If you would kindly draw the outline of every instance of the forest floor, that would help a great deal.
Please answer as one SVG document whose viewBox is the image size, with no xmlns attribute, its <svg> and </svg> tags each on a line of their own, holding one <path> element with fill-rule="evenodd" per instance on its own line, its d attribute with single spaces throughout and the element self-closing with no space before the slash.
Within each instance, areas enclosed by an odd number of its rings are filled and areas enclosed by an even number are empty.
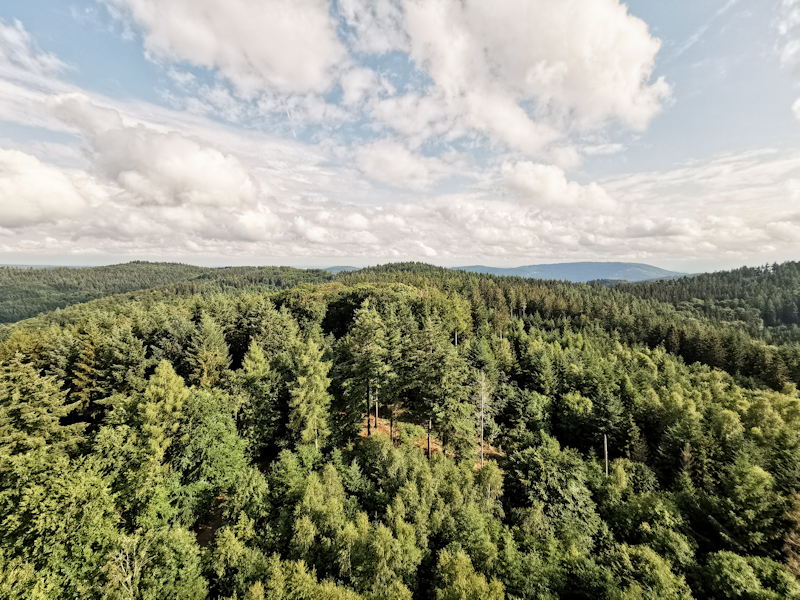
<svg viewBox="0 0 800 600">
<path fill-rule="evenodd" d="M 506 455 L 501 450 L 484 442 L 484 459 L 487 460 L 491 459 L 496 460 Z M 390 436 L 390 420 L 378 418 L 377 431 L 383 435 Z M 431 437 L 431 453 L 439 452 L 443 451 L 442 443 L 433 434 Z M 426 452 L 428 448 L 428 440 L 427 435 L 423 434 L 415 443 L 416 446 Z M 480 468 L 480 443 L 476 443 L 476 460 L 475 469 Z M 368 437 L 366 417 L 362 422 L 361 437 Z M 399 444 L 399 432 L 397 429 L 397 421 L 395 421 L 395 428 L 394 435 L 395 445 Z M 375 417 L 371 416 L 370 421 L 371 433 L 376 432 Z M 454 454 L 450 452 L 445 452 L 446 456 L 453 458 Z"/>
</svg>

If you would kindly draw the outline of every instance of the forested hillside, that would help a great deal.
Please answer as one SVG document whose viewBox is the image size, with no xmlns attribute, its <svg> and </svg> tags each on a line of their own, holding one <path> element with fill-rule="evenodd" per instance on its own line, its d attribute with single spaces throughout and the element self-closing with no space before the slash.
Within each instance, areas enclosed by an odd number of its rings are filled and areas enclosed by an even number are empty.
<svg viewBox="0 0 800 600">
<path fill-rule="evenodd" d="M 620 290 L 641 297 L 669 303 L 679 308 L 684 313 L 702 316 L 721 322 L 740 323 L 751 335 L 761 337 L 773 343 L 786 342 L 800 342 L 800 262 L 786 262 L 759 267 L 744 267 L 726 272 L 708 273 L 672 281 L 664 281 L 619 285 Z"/>
<path fill-rule="evenodd" d="M 0 324 L 15 322 L 58 309 L 107 296 L 158 287 L 161 292 L 168 294 L 191 294 L 200 291 L 226 291 L 231 288 L 270 291 L 292 286 L 304 281 L 317 283 L 329 280 L 331 275 L 321 270 L 302 270 L 285 267 L 236 267 L 216 269 L 173 263 L 133 262 L 102 267 L 45 269 L 0 267 Z"/>
<path fill-rule="evenodd" d="M 796 345 L 770 346 L 736 326 L 682 313 L 670 305 L 604 287 L 478 275 L 409 263 L 340 274 L 333 282 L 252 293 L 245 278 L 172 294 L 144 292 L 78 306 L 5 328 L 0 355 L 0 598 L 437 599 L 800 599 L 800 364 Z"/>
</svg>

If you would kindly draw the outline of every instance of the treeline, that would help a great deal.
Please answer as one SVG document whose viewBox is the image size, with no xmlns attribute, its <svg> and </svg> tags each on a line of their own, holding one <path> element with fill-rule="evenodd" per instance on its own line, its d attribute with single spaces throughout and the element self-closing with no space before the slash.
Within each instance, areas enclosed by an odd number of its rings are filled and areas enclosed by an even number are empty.
<svg viewBox="0 0 800 600">
<path fill-rule="evenodd" d="M 44 269 L 0 267 L 0 324 L 12 323 L 69 306 L 113 295 L 154 288 L 164 294 L 192 295 L 198 293 L 225 292 L 234 289 L 248 291 L 271 291 L 297 285 L 302 282 L 317 283 L 330 280 L 333 275 L 321 270 L 303 270 L 284 267 L 246 267 L 206 268 L 174 263 L 153 263 L 138 261 L 131 263 L 101 267 Z"/>
<path fill-rule="evenodd" d="M 800 262 L 789 261 L 781 264 L 766 265 L 758 267 L 744 267 L 729 271 L 703 274 L 671 281 L 619 284 L 621 290 L 639 297 L 670 303 L 686 313 L 700 315 L 717 321 L 743 324 L 752 336 L 760 336 L 771 342 L 800 341 Z"/>
<path fill-rule="evenodd" d="M 452 277 L 425 265 L 376 269 L 319 285 L 302 285 L 270 294 L 213 294 L 84 305 L 63 310 L 58 323 L 41 318 L 10 329 L 0 354 L 0 598 L 475 599 L 586 599 L 800 598 L 800 397 L 788 381 L 778 392 L 700 364 L 689 364 L 662 347 L 627 340 L 606 316 L 615 301 L 620 315 L 637 314 L 650 304 L 611 290 L 453 273 Z"/>
<path fill-rule="evenodd" d="M 688 315 L 661 300 L 633 296 L 622 286 L 611 288 L 597 284 L 582 284 L 474 274 L 414 263 L 401 263 L 366 269 L 339 277 L 344 282 L 375 281 L 405 283 L 419 287 L 434 286 L 470 298 L 477 317 L 490 319 L 496 329 L 502 329 L 512 316 L 535 316 L 546 320 L 573 319 L 579 324 L 595 324 L 619 336 L 620 340 L 630 344 L 644 344 L 651 348 L 661 347 L 690 363 L 699 362 L 779 390 L 787 383 L 800 384 L 800 344 L 794 343 L 770 344 L 733 323 L 716 322 L 702 315 Z M 675 282 L 660 282 L 667 286 Z"/>
</svg>

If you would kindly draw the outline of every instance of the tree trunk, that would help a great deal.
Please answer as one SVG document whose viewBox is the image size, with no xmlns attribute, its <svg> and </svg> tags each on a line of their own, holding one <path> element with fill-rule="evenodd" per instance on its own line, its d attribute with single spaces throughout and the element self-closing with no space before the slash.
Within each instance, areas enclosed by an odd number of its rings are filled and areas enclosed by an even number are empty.
<svg viewBox="0 0 800 600">
<path fill-rule="evenodd" d="M 378 430 L 379 408 L 379 404 L 378 393 L 376 389 L 375 410 L 375 427 L 376 433 Z"/>
<path fill-rule="evenodd" d="M 369 437 L 371 434 L 371 424 L 370 426 L 371 418 L 371 413 L 370 390 L 370 383 L 368 380 L 367 385 L 367 409 L 366 413 L 367 421 L 367 433 Z"/>
<path fill-rule="evenodd" d="M 432 421 L 429 417 L 428 430 L 428 458 L 430 461 L 431 457 L 431 435 Z"/>
<path fill-rule="evenodd" d="M 483 389 L 481 391 L 481 414 L 480 418 L 481 422 L 480 437 L 480 443 L 481 465 L 482 468 L 484 464 L 484 410 L 485 386 L 485 376 L 483 372 L 481 373 L 482 379 L 482 385 Z"/>
</svg>

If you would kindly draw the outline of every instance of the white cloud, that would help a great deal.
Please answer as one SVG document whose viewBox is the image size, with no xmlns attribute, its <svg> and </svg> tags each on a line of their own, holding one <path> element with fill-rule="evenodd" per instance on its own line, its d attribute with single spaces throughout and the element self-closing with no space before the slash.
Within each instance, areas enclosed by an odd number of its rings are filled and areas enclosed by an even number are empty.
<svg viewBox="0 0 800 600">
<path fill-rule="evenodd" d="M 394 141 L 384 140 L 358 148 L 356 155 L 356 162 L 359 168 L 370 178 L 401 188 L 416 190 L 421 190 L 429 187 L 452 171 L 442 160 L 414 153 L 404 146 Z"/>
<path fill-rule="evenodd" d="M 358 52 L 373 54 L 381 54 L 394 50 L 408 50 L 408 37 L 403 26 L 403 9 L 399 1 L 387 0 L 339 0 L 340 11 L 348 24 L 354 31 L 351 41 L 352 47 Z"/>
<path fill-rule="evenodd" d="M 13 228 L 44 222 L 52 222 L 61 218 L 79 216 L 89 207 L 88 203 L 72 179 L 63 170 L 41 163 L 37 158 L 16 150 L 0 149 L 0 227 Z"/>
<path fill-rule="evenodd" d="M 628 14 L 625 6 L 614 0 L 499 0 L 495 2 L 458 2 L 454 0 L 406 0 L 405 5 L 405 26 L 411 41 L 410 57 L 432 77 L 437 87 L 430 94 L 446 97 L 449 103 L 447 118 L 462 121 L 465 127 L 475 129 L 498 141 L 533 154 L 564 133 L 563 118 L 569 114 L 573 126 L 594 126 L 613 118 L 635 129 L 644 128 L 658 111 L 671 89 L 664 81 L 648 82 L 660 42 L 650 35 L 644 22 Z M 537 102 L 531 113 L 524 112 L 518 103 L 527 100 Z"/>
<path fill-rule="evenodd" d="M 38 74 L 47 74 L 59 71 L 65 67 L 64 63 L 51 54 L 38 51 L 29 34 L 24 28 L 21 22 L 15 20 L 13 25 L 9 25 L 0 20 L 0 67 L 12 67 Z"/>
<path fill-rule="evenodd" d="M 618 209 L 618 204 L 597 182 L 582 186 L 576 182 L 567 180 L 564 171 L 556 166 L 522 161 L 514 164 L 506 163 L 501 170 L 508 185 L 519 192 L 533 204 L 545 207 L 570 207 L 599 212 L 612 212 Z"/>
<path fill-rule="evenodd" d="M 147 50 L 155 56 L 219 70 L 243 95 L 254 95 L 272 86 L 288 92 L 323 92 L 331 86 L 337 65 L 347 56 L 336 35 L 336 24 L 329 14 L 328 3 L 324 0 L 266 0 L 255 2 L 244 0 L 105 0 L 108 4 L 127 9 L 132 17 L 144 30 L 144 40 Z"/>
<path fill-rule="evenodd" d="M 800 63 L 800 0 L 782 0 L 777 23 L 778 36 L 777 49 L 781 64 L 784 68 L 797 74 Z M 796 119 L 800 121 L 800 98 L 793 103 L 791 109 Z"/>
<path fill-rule="evenodd" d="M 259 186 L 237 158 L 174 131 L 162 133 L 140 124 L 126 126 L 117 110 L 97 106 L 84 97 L 72 95 L 58 98 L 54 101 L 55 112 L 64 120 L 77 126 L 89 143 L 95 157 L 94 165 L 99 174 L 118 185 L 131 200 L 140 204 L 174 205 L 179 204 L 218 206 L 222 207 L 254 203 L 260 194 Z"/>
</svg>

